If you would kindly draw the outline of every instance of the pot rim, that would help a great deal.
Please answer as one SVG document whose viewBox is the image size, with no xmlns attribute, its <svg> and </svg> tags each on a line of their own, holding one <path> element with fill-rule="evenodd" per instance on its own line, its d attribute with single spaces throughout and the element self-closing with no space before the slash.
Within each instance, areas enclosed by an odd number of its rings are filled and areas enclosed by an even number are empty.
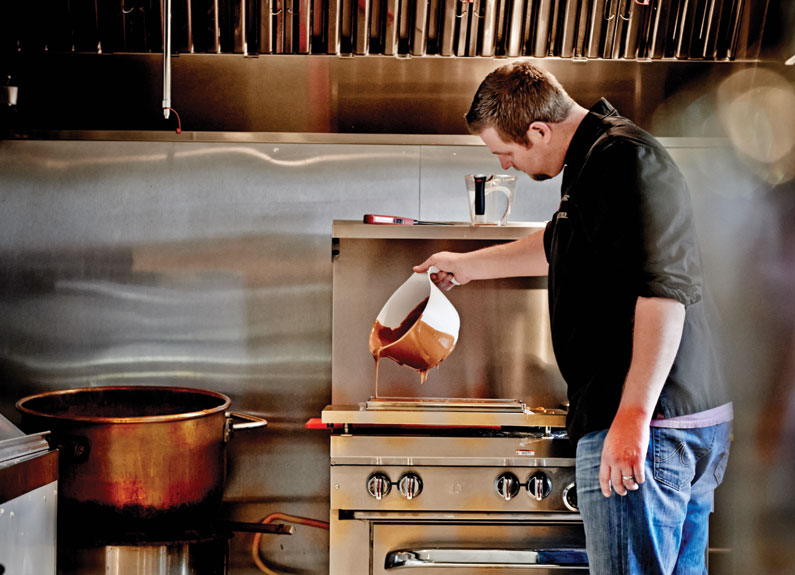
<svg viewBox="0 0 795 575">
<path fill-rule="evenodd" d="M 124 423 L 135 424 L 179 421 L 204 417 L 220 412 L 224 412 L 231 406 L 231 399 L 224 394 L 215 391 L 195 388 L 168 386 L 130 385 L 122 386 L 104 386 L 75 388 L 44 392 L 24 397 L 17 401 L 15 405 L 17 410 L 24 414 L 53 420 L 73 422 L 100 423 Z M 163 391 L 190 394 L 206 395 L 221 400 L 220 405 L 207 409 L 173 414 L 120 417 L 110 417 L 56 414 L 39 411 L 23 405 L 39 398 L 109 391 L 139 390 L 143 388 L 150 390 Z"/>
</svg>

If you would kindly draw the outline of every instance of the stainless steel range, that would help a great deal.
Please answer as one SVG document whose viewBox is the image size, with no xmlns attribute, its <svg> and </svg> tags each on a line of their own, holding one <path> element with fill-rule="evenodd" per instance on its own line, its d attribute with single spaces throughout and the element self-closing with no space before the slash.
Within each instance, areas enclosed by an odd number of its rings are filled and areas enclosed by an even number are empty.
<svg viewBox="0 0 795 575">
<path fill-rule="evenodd" d="M 582 521 L 577 509 L 573 448 L 565 433 L 565 387 L 551 355 L 547 320 L 545 280 L 541 279 L 503 280 L 456 288 L 449 296 L 461 315 L 461 330 L 455 351 L 421 384 L 416 371 L 382 360 L 378 377 L 379 397 L 374 395 L 375 368 L 367 346 L 367 335 L 382 304 L 411 271 L 411 267 L 438 249 L 467 250 L 520 237 L 539 228 L 536 224 L 497 227 L 442 226 L 424 229 L 336 222 L 335 229 L 332 404 L 323 410 L 321 422 L 330 429 L 330 575 L 389 574 L 400 570 L 420 574 L 516 573 L 519 568 L 538 573 L 586 573 L 587 569 Z"/>
<path fill-rule="evenodd" d="M 331 440 L 331 476 L 330 575 L 390 573 L 397 569 L 414 568 L 418 574 L 434 567 L 433 573 L 474 573 L 489 567 L 489 573 L 501 573 L 500 569 L 528 568 L 537 573 L 582 572 L 587 569 L 581 520 L 577 508 L 573 450 L 562 428 L 565 416 L 557 412 L 533 412 L 517 401 L 465 402 L 396 402 L 385 400 L 354 406 L 330 406 L 322 413 L 322 421 L 333 428 Z"/>
</svg>

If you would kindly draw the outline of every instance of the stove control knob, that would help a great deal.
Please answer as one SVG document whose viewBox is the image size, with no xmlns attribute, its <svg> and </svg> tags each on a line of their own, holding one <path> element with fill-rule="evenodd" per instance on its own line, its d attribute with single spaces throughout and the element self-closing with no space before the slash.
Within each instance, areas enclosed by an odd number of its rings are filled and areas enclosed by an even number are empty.
<svg viewBox="0 0 795 575">
<path fill-rule="evenodd" d="M 579 511 L 578 506 L 577 500 L 576 483 L 571 483 L 565 487 L 562 494 L 564 506 L 571 511 L 575 512 Z"/>
<path fill-rule="evenodd" d="M 521 486 L 519 479 L 513 473 L 507 472 L 499 475 L 495 482 L 495 488 L 498 494 L 507 502 L 518 494 Z"/>
<path fill-rule="evenodd" d="M 398 482 L 398 487 L 399 491 L 406 499 L 411 500 L 419 495 L 422 490 L 422 482 L 419 476 L 413 473 L 406 473 L 401 476 Z"/>
<path fill-rule="evenodd" d="M 374 497 L 378 500 L 380 500 L 390 492 L 392 484 L 388 477 L 382 473 L 374 473 L 368 478 L 367 485 L 367 489 L 370 495 Z"/>
<path fill-rule="evenodd" d="M 531 475 L 527 482 L 527 489 L 529 495 L 538 501 L 540 501 L 549 496 L 552 485 L 550 479 L 546 473 L 540 471 Z"/>
</svg>

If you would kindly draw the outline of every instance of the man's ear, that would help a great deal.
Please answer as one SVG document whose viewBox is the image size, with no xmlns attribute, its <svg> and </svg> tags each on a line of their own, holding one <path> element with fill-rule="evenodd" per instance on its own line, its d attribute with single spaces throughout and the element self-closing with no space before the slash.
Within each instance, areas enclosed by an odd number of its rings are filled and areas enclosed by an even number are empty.
<svg viewBox="0 0 795 575">
<path fill-rule="evenodd" d="M 547 122 L 535 121 L 530 124 L 527 135 L 529 141 L 541 141 L 548 143 L 551 138 L 551 127 Z"/>
</svg>

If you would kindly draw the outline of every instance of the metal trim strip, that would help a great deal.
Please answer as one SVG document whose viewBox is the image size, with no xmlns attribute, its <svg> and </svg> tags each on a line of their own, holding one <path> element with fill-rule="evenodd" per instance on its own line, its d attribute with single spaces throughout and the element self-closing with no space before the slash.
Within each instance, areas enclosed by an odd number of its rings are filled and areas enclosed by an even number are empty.
<svg viewBox="0 0 795 575">
<path fill-rule="evenodd" d="M 0 467 L 0 503 L 5 503 L 33 490 L 58 480 L 58 452 L 54 450 L 42 454 L 38 454 L 31 457 L 9 462 L 5 465 Z"/>
</svg>

